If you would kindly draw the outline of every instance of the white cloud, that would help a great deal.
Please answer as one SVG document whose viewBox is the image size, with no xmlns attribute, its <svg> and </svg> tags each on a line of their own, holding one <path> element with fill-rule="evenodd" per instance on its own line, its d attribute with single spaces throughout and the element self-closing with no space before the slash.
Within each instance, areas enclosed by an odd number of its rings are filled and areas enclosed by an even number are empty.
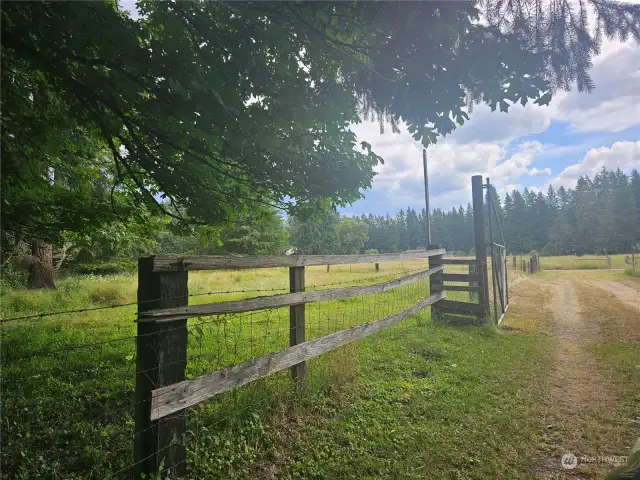
<svg viewBox="0 0 640 480">
<path fill-rule="evenodd" d="M 628 42 L 607 50 L 608 55 L 599 57 L 597 62 L 590 72 L 596 86 L 594 91 L 590 93 L 573 91 L 562 95 L 556 103 L 555 117 L 560 120 L 570 121 L 572 130 L 584 132 L 589 131 L 619 131 L 640 124 L 640 49 L 638 43 Z"/>
<path fill-rule="evenodd" d="M 590 149 L 581 161 L 566 168 L 555 178 L 550 182 L 555 186 L 574 187 L 579 177 L 588 175 L 592 177 L 603 167 L 614 170 L 618 168 L 625 172 L 628 172 L 635 168 L 640 168 L 640 141 L 634 142 L 623 141 L 614 143 L 611 147 L 603 147 Z"/>
<path fill-rule="evenodd" d="M 502 196 L 505 191 L 528 188 L 537 192 L 538 188 L 530 183 L 546 188 L 547 184 L 573 186 L 580 175 L 593 175 L 603 166 L 628 170 L 640 167 L 639 142 L 627 135 L 621 138 L 612 133 L 640 124 L 640 49 L 637 43 L 604 41 L 602 55 L 596 58 L 591 73 L 596 85 L 594 93 L 557 92 L 547 108 L 532 104 L 512 106 L 507 114 L 498 111 L 492 112 L 487 105 L 477 105 L 466 124 L 428 149 L 430 194 L 433 206 L 447 208 L 453 205 L 465 204 L 471 200 L 470 177 L 477 174 L 489 177 Z M 373 191 L 367 193 L 367 202 L 379 211 L 396 211 L 409 205 L 419 207 L 423 204 L 422 147 L 404 128 L 401 134 L 379 134 L 379 125 L 368 122 L 351 127 L 359 139 L 370 142 L 375 152 L 385 159 L 385 164 L 376 168 L 378 175 L 374 178 Z M 526 141 L 518 144 L 519 139 L 547 131 L 552 122 L 568 122 L 570 132 L 599 132 L 588 136 L 575 137 L 580 142 L 564 145 L 562 141 L 575 141 L 570 136 L 561 138 L 550 136 L 551 142 Z M 584 153 L 582 161 L 567 168 L 550 182 L 545 182 L 552 174 L 548 158 L 554 157 L 554 164 L 565 165 Z M 607 148 L 611 141 L 624 139 L 634 141 L 619 141 Z"/>
<path fill-rule="evenodd" d="M 462 126 L 457 128 L 450 136 L 446 137 L 447 141 L 455 143 L 492 142 L 505 143 L 522 136 L 544 132 L 550 125 L 552 117 L 552 107 L 539 106 L 530 102 L 525 106 L 518 104 L 510 106 L 508 113 L 501 112 L 497 108 L 493 113 L 488 105 L 484 104 L 475 106 L 469 120 Z"/>
<path fill-rule="evenodd" d="M 470 202 L 471 197 L 470 188 L 471 176 L 479 174 L 491 178 L 491 182 L 500 190 L 523 175 L 547 175 L 552 172 L 547 168 L 539 169 L 532 166 L 536 157 L 544 148 L 540 142 L 522 142 L 513 152 L 503 144 L 483 142 L 462 144 L 443 142 L 429 147 L 427 151 L 431 200 L 434 206 L 446 206 Z M 383 197 L 385 206 L 391 211 L 411 205 L 421 205 L 423 201 L 423 181 L 422 146 L 405 131 L 400 134 L 387 134 L 380 136 L 377 124 L 367 123 L 352 127 L 359 140 L 365 140 L 371 143 L 374 150 L 385 159 L 385 164 L 377 168 L 378 175 L 374 179 L 373 188 L 377 193 L 376 197 Z"/>
<path fill-rule="evenodd" d="M 505 143 L 517 138 L 546 131 L 553 121 L 569 122 L 571 131 L 581 132 L 602 131 L 616 132 L 640 124 L 640 46 L 632 41 L 623 43 L 606 39 L 603 43 L 602 54 L 596 58 L 590 74 L 596 86 L 592 93 L 579 92 L 575 89 L 569 92 L 557 91 L 549 106 L 539 106 L 530 102 L 524 107 L 518 104 L 511 106 L 508 113 L 496 111 L 492 112 L 487 105 L 478 105 L 470 116 L 470 120 L 447 137 L 447 141 L 458 143 L 489 142 Z"/>
</svg>

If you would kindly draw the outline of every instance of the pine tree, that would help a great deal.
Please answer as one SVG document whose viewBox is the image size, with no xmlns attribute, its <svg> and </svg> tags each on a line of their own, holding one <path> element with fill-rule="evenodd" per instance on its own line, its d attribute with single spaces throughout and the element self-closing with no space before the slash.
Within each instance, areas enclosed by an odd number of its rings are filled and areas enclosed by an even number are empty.
<svg viewBox="0 0 640 480">
<path fill-rule="evenodd" d="M 400 251 L 406 251 L 408 246 L 407 239 L 406 214 L 402 208 L 398 213 L 396 217 L 397 235 L 397 244 Z"/>
</svg>

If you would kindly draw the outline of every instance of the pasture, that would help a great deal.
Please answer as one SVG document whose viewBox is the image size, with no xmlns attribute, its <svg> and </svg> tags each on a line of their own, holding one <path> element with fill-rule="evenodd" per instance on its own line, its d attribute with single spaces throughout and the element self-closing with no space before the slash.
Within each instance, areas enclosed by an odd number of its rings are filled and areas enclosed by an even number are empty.
<svg viewBox="0 0 640 480">
<path fill-rule="evenodd" d="M 625 263 L 625 258 L 632 256 L 629 254 L 618 254 L 616 255 L 610 255 L 611 262 L 610 267 L 606 256 L 602 255 L 587 255 L 579 256 L 575 255 L 555 256 L 541 256 L 540 261 L 543 270 L 555 270 L 559 269 L 574 270 L 613 269 L 628 269 L 632 265 Z M 640 253 L 636 257 L 636 264 L 640 263 Z"/>
<path fill-rule="evenodd" d="M 545 460 L 555 459 L 564 446 L 553 435 L 556 428 L 578 443 L 580 454 L 625 454 L 633 437 L 633 407 L 639 399 L 633 387 L 640 352 L 633 340 L 634 307 L 609 291 L 640 291 L 640 282 L 619 272 L 587 272 L 590 282 L 572 272 L 544 272 L 534 276 L 510 270 L 512 306 L 502 328 L 453 325 L 430 319 L 428 309 L 375 336 L 308 362 L 309 380 L 304 389 L 296 392 L 286 371 L 226 393 L 187 411 L 189 478 L 530 478 L 554 470 Z M 3 478 L 126 478 L 132 457 L 135 356 L 135 304 L 122 307 L 6 322 L 2 326 L 2 466 Z M 550 380 L 563 353 L 554 315 L 559 303 L 553 292 L 558 282 L 574 285 L 569 293 L 585 304 L 576 310 L 587 330 L 595 325 L 597 332 L 584 347 L 591 364 L 610 377 L 606 410 L 588 403 L 576 419 L 581 429 L 591 433 L 590 441 L 580 437 L 554 409 L 553 401 L 561 396 Z M 289 331 L 287 308 L 270 311 L 190 320 L 188 378 L 287 346 Z M 74 277 L 61 280 L 56 291 L 2 291 L 2 319 L 44 312 L 90 308 L 135 302 L 136 275 Z M 384 294 L 308 305 L 307 339 L 314 338 L 399 311 L 427 295 L 428 279 Z M 288 269 L 194 272 L 189 277 L 190 304 L 282 293 L 288 290 Z M 370 264 L 307 268 L 307 290 L 381 282 L 425 268 L 426 260 L 383 263 L 380 273 Z M 587 299 L 596 292 L 607 297 L 607 309 L 597 308 Z M 584 474 L 590 479 L 607 468 L 601 466 Z M 467 299 L 465 293 L 452 292 L 447 297 Z M 550 433 L 548 419 L 555 414 L 554 427 Z"/>
</svg>

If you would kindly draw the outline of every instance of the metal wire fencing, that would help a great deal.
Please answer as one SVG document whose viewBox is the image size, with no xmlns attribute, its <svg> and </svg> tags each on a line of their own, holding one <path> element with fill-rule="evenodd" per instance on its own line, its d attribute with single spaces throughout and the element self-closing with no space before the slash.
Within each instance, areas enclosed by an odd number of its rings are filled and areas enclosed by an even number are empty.
<svg viewBox="0 0 640 480">
<path fill-rule="evenodd" d="M 135 431 L 135 411 L 141 400 L 135 396 L 138 333 L 134 322 L 137 302 L 127 302 L 99 308 L 74 309 L 2 318 L 1 332 L 2 348 L 2 442 L 1 461 L 3 478 L 134 478 L 145 459 L 135 454 L 135 439 L 146 432 Z M 357 360 L 356 348 L 348 346 L 307 362 L 307 377 L 303 388 L 293 388 L 291 376 L 285 371 L 268 376 L 244 387 L 230 390 L 176 415 L 186 415 L 187 428 L 184 438 L 179 440 L 186 450 L 185 462 L 190 478 L 222 477 L 242 463 L 247 445 L 258 438 L 266 417 L 329 392 L 355 375 Z M 187 380 L 289 347 L 291 330 L 288 307 L 194 318 L 187 321 L 187 361 L 180 360 Z M 396 289 L 357 297 L 307 304 L 306 310 L 305 340 L 312 340 L 355 326 L 373 322 L 402 311 L 429 295 L 429 279 L 425 278 Z M 409 262 L 400 269 L 375 273 L 369 269 L 336 281 L 309 282 L 306 291 L 392 280 L 426 268 Z M 189 294 L 191 305 L 219 299 L 246 298 L 287 291 L 285 284 L 273 288 L 231 289 Z M 423 315 L 402 321 L 387 331 L 414 325 Z M 158 424 L 170 424 L 177 416 L 171 415 L 158 420 Z M 154 373 L 139 370 L 137 375 Z M 117 319 L 109 323 L 116 311 Z"/>
</svg>

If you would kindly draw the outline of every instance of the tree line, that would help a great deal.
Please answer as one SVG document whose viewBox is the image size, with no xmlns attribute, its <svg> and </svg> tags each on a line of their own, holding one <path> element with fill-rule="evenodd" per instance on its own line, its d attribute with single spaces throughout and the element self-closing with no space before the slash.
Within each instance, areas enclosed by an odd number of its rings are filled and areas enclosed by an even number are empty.
<svg viewBox="0 0 640 480">
<path fill-rule="evenodd" d="M 538 250 L 552 254 L 623 253 L 640 248 L 640 173 L 634 169 L 629 176 L 619 170 L 608 170 L 604 167 L 592 179 L 588 176 L 580 177 L 574 189 L 561 186 L 556 190 L 550 184 L 546 194 L 525 189 L 522 193 L 515 190 L 505 196 L 504 202 L 499 207 L 498 215 L 503 219 L 505 240 L 510 250 L 517 253 Z"/>
<path fill-rule="evenodd" d="M 426 209 L 418 210 L 408 207 L 392 215 L 365 214 L 353 217 L 342 215 L 328 207 L 308 216 L 284 216 L 274 208 L 264 209 L 252 218 L 217 226 L 193 226 L 188 228 L 169 217 L 153 217 L 142 228 L 122 223 L 112 223 L 88 233 L 65 233 L 61 244 L 53 250 L 53 267 L 83 273 L 113 273 L 134 268 L 137 256 L 157 254 L 300 254 L 332 254 L 387 253 L 426 248 Z M 603 169 L 593 177 L 579 177 L 575 188 L 549 186 L 546 193 L 526 189 L 509 191 L 502 200 L 493 188 L 494 240 L 502 243 L 495 219 L 499 222 L 509 254 L 527 253 L 533 250 L 550 254 L 623 253 L 640 250 L 640 173 L 634 169 L 629 176 L 618 170 Z M 446 210 L 440 208 L 432 210 L 430 220 L 432 243 L 461 254 L 473 253 L 474 247 L 473 210 L 471 204 Z M 3 249 L 3 275 L 11 279 L 11 271 L 25 271 L 24 259 L 29 257 L 29 244 L 23 243 Z M 485 215 L 489 214 L 485 198 Z"/>
<path fill-rule="evenodd" d="M 624 253 L 640 249 L 640 173 L 634 169 L 629 176 L 619 170 L 608 170 L 604 168 L 592 178 L 585 176 L 578 179 L 575 189 L 561 186 L 556 190 L 551 184 L 545 193 L 526 188 L 521 192 L 516 190 L 506 193 L 503 201 L 492 186 L 493 207 L 492 212 L 494 241 L 502 244 L 501 229 L 508 251 L 515 254 L 536 251 L 554 255 L 597 253 Z M 361 236 L 351 235 L 351 239 L 363 237 L 361 243 L 353 242 L 350 246 L 360 245 L 360 251 L 374 251 L 386 253 L 426 248 L 426 219 L 425 209 L 418 211 L 407 206 L 393 216 L 366 214 L 350 219 L 343 218 L 344 228 L 356 229 L 355 224 L 360 223 Z M 440 245 L 453 252 L 470 253 L 474 250 L 473 210 L 470 203 L 450 210 L 434 209 L 431 214 L 430 224 L 433 245 Z M 293 223 L 291 242 L 303 253 L 349 253 L 336 248 L 335 226 L 340 220 L 336 213 L 332 222 L 326 223 L 313 221 L 302 228 Z M 485 219 L 489 213 L 488 201 L 485 195 Z"/>
</svg>

